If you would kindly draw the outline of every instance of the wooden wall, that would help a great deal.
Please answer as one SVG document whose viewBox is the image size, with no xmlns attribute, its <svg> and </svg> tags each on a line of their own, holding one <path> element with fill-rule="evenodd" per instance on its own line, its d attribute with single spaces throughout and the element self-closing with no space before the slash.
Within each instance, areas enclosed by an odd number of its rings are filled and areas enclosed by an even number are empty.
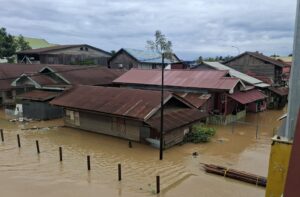
<svg viewBox="0 0 300 197">
<path fill-rule="evenodd" d="M 79 124 L 77 124 L 71 119 L 66 116 L 64 118 L 66 126 L 74 127 L 77 128 L 85 130 L 99 133 L 118 137 L 135 141 L 140 141 L 140 127 L 142 127 L 142 123 L 140 122 L 126 119 L 107 116 L 96 114 L 84 112 L 79 112 Z"/>
<path fill-rule="evenodd" d="M 126 53 L 123 51 L 110 60 L 109 64 L 110 68 L 120 68 L 121 63 L 122 64 L 124 69 L 137 68 L 138 68 L 138 62 L 131 57 Z"/>
<path fill-rule="evenodd" d="M 281 78 L 277 75 L 281 75 L 283 69 L 277 66 L 261 60 L 252 56 L 246 54 L 242 56 L 231 61 L 227 63 L 226 64 L 226 65 L 239 71 L 248 74 L 246 73 L 250 72 L 254 73 L 258 75 L 270 77 L 274 82 L 278 82 L 279 79 L 277 78 Z M 275 75 L 275 68 L 278 70 L 276 76 Z"/>
</svg>

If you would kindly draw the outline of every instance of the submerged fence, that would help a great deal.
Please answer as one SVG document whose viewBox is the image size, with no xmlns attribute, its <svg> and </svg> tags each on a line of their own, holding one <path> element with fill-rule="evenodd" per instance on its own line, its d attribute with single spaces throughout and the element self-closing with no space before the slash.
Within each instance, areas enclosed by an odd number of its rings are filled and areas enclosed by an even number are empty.
<svg viewBox="0 0 300 197">
<path fill-rule="evenodd" d="M 119 182 L 122 181 L 122 167 L 121 163 L 118 163 L 117 166 L 117 179 Z M 159 175 L 155 177 L 156 183 L 156 189 L 155 193 L 158 194 L 160 193 L 161 189 L 160 177 Z M 90 172 L 92 170 L 91 165 L 92 167 L 92 162 L 90 154 L 89 156 L 88 154 L 86 158 L 87 166 L 87 170 Z M 59 162 L 63 162 L 63 149 L 60 145 L 58 148 L 58 160 Z M 40 148 L 40 144 L 38 140 L 35 140 L 36 151 L 36 155 L 37 153 L 39 155 L 43 153 Z M 18 134 L 16 135 L 17 139 L 17 148 L 21 149 L 21 138 L 20 134 Z M 5 136 L 3 130 L 4 129 L 0 129 L 0 134 L 2 143 L 6 142 L 5 141 Z M 129 141 L 129 148 L 132 148 L 132 143 L 133 142 Z M 54 150 L 53 148 L 52 150 Z"/>
</svg>

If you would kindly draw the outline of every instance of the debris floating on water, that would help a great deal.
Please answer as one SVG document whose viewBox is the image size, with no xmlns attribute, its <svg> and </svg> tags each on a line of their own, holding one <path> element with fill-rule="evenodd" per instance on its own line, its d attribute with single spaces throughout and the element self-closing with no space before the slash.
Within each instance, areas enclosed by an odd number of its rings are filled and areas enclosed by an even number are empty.
<svg viewBox="0 0 300 197">
<path fill-rule="evenodd" d="M 241 171 L 230 169 L 224 167 L 211 164 L 203 164 L 206 172 L 211 173 L 238 180 L 249 183 L 261 186 L 266 187 L 267 179 L 264 177 Z"/>
</svg>

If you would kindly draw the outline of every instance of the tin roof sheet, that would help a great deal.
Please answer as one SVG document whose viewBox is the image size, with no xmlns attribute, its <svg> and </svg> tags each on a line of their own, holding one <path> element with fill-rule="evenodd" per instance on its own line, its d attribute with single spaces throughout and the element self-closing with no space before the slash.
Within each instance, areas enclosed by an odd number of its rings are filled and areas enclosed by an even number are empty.
<svg viewBox="0 0 300 197">
<path fill-rule="evenodd" d="M 43 91 L 41 90 L 32 90 L 34 91 L 27 92 L 17 96 L 18 98 L 27 100 L 42 101 L 46 101 L 52 99 L 56 97 L 60 94 L 62 93 L 60 92 Z"/>
<path fill-rule="evenodd" d="M 234 88 L 240 81 L 239 79 L 235 78 L 225 77 L 228 73 L 228 71 L 210 70 L 205 71 L 201 70 L 165 70 L 164 78 L 164 82 L 165 86 L 190 88 L 209 89 L 215 89 L 230 90 Z M 114 83 L 123 84 L 129 84 L 150 85 L 161 86 L 161 70 L 157 69 L 149 70 L 136 69 L 132 69 L 127 72 L 115 80 L 114 79 Z"/>
<path fill-rule="evenodd" d="M 49 67 L 55 72 L 56 72 L 65 79 L 73 85 L 107 85 L 112 84 L 113 80 L 114 80 L 126 72 L 123 70 L 117 69 L 113 69 L 97 67 L 86 67 L 86 68 L 78 66 L 47 66 Z"/>
<path fill-rule="evenodd" d="M 262 93 L 262 92 L 257 89 L 253 89 L 248 91 L 242 92 L 236 92 L 232 94 L 229 94 L 228 96 L 242 104 L 246 104 L 250 103 L 267 98 L 267 96 Z"/>
<path fill-rule="evenodd" d="M 110 114 L 129 117 L 137 119 L 144 120 L 150 115 L 160 108 L 160 99 L 161 93 L 158 91 L 143 90 L 122 88 L 110 87 L 84 86 L 79 85 L 73 88 L 51 101 L 51 104 L 61 106 L 67 108 L 72 108 L 81 110 L 94 111 L 94 112 Z M 165 100 L 172 97 L 171 93 L 165 91 Z"/>
<path fill-rule="evenodd" d="M 186 101 L 187 102 L 194 106 L 194 107 L 199 108 L 205 104 L 208 100 L 209 99 L 211 98 L 211 94 L 205 94 L 189 93 L 176 93 L 174 94 L 180 97 Z"/>
<path fill-rule="evenodd" d="M 184 127 L 182 126 L 188 125 L 196 121 L 198 121 L 208 116 L 208 114 L 195 109 L 182 109 L 180 110 L 174 111 L 167 113 L 164 114 L 164 132 L 167 132 L 177 128 Z M 160 127 L 161 117 L 159 116 L 155 116 L 146 121 L 146 123 L 156 130 L 160 131 Z"/>
<path fill-rule="evenodd" d="M 0 64 L 0 90 L 7 90 L 12 88 L 11 85 L 12 81 L 13 81 L 17 78 L 22 74 L 30 72 L 37 72 L 45 65 L 37 64 Z"/>
<path fill-rule="evenodd" d="M 17 54 L 51 54 L 51 52 L 59 50 L 62 50 L 77 47 L 89 47 L 94 49 L 95 50 L 100 51 L 110 56 L 111 54 L 108 52 L 98 48 L 85 44 L 73 44 L 71 45 L 58 45 L 46 47 L 42 48 L 30 49 L 17 52 Z"/>
<path fill-rule="evenodd" d="M 288 95 L 289 91 L 289 88 L 287 87 L 269 87 L 268 89 L 273 92 L 281 96 L 285 96 Z"/>
</svg>

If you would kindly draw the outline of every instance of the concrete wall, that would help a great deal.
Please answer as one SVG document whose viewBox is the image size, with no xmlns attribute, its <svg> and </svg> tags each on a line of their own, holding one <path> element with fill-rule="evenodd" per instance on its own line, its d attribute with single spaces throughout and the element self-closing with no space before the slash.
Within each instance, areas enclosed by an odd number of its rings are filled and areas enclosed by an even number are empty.
<svg viewBox="0 0 300 197">
<path fill-rule="evenodd" d="M 77 118 L 75 117 L 75 113 L 73 118 L 69 116 L 73 116 L 73 115 L 66 115 L 64 119 L 65 121 L 65 125 L 68 126 L 77 128 L 98 133 L 105 134 L 135 141 L 140 141 L 140 129 L 143 125 L 142 122 L 120 118 L 113 117 L 96 114 L 85 112 L 77 112 L 79 115 L 79 123 L 74 120 L 71 120 Z M 67 112 L 67 110 L 65 114 L 69 113 Z"/>
</svg>

